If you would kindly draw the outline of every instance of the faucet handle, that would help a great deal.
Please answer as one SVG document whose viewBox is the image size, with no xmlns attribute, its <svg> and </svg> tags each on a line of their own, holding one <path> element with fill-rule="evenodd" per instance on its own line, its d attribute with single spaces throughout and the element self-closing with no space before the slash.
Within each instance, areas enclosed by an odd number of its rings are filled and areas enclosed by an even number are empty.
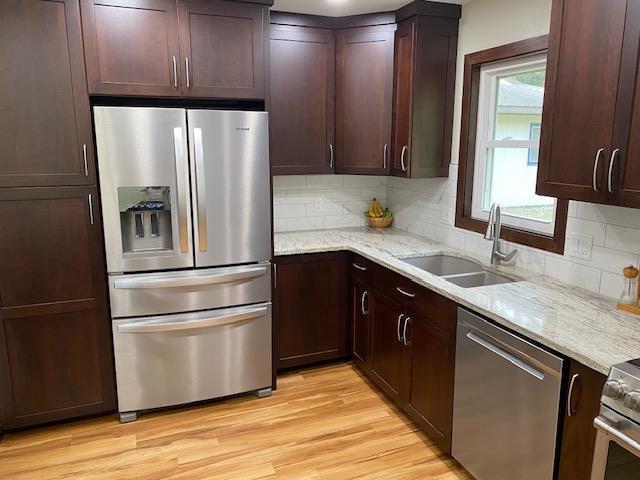
<svg viewBox="0 0 640 480">
<path fill-rule="evenodd" d="M 498 258 L 501 261 L 508 262 L 512 260 L 518 253 L 518 249 L 513 250 L 507 254 L 505 254 L 499 251 L 499 250 L 495 252 L 495 254 Z"/>
</svg>

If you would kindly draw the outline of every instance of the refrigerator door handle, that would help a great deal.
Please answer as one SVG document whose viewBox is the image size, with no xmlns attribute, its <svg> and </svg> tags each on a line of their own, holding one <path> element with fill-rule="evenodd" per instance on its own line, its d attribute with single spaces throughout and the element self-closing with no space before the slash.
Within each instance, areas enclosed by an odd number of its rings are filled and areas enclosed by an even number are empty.
<svg viewBox="0 0 640 480">
<path fill-rule="evenodd" d="M 231 272 L 203 275 L 195 275 L 179 277 L 154 276 L 138 276 L 134 278 L 118 278 L 113 281 L 113 289 L 142 289 L 173 288 L 219 284 L 235 282 L 247 280 L 266 275 L 268 270 L 268 266 L 259 266 Z"/>
<path fill-rule="evenodd" d="M 196 188 L 197 208 L 198 230 L 198 247 L 200 252 L 206 252 L 208 247 L 207 242 L 207 230 L 206 207 L 206 190 L 204 174 L 204 156 L 202 134 L 202 128 L 194 128 L 193 132 L 194 140 L 194 147 L 196 174 Z"/>
<path fill-rule="evenodd" d="M 188 218 L 187 207 L 188 197 L 185 187 L 188 183 L 187 166 L 186 162 L 182 127 L 174 127 L 174 146 L 176 174 L 176 192 L 178 216 L 179 238 L 180 249 L 181 253 L 185 253 L 189 252 L 188 225 Z"/>
<path fill-rule="evenodd" d="M 189 321 L 167 322 L 165 318 L 158 322 L 139 322 L 117 325 L 118 332 L 123 333 L 138 333 L 167 332 L 185 330 L 200 329 L 210 327 L 223 326 L 243 322 L 251 319 L 265 316 L 268 311 L 268 307 L 261 307 L 235 312 L 230 314 L 215 316 Z"/>
</svg>

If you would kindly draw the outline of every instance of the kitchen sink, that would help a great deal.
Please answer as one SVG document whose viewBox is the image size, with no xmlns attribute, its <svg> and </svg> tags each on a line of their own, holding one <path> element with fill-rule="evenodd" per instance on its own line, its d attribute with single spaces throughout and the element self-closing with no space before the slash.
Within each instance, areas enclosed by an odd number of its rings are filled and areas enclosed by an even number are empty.
<svg viewBox="0 0 640 480">
<path fill-rule="evenodd" d="M 442 276 L 455 275 L 467 273 L 482 272 L 484 271 L 483 267 L 478 263 L 468 260 L 446 255 L 436 255 L 432 256 L 402 259 L 405 262 L 438 276 Z"/>
<path fill-rule="evenodd" d="M 470 288 L 515 282 L 513 279 L 487 271 L 479 263 L 469 260 L 447 255 L 435 255 L 425 257 L 409 258 L 403 259 L 403 261 L 440 277 L 454 284 L 464 288 Z"/>
</svg>

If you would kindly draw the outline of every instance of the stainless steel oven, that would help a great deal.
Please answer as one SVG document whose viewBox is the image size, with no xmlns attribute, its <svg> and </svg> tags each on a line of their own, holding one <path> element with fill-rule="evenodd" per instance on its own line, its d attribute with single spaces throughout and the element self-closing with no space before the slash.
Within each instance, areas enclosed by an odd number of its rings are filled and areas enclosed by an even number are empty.
<svg viewBox="0 0 640 480">
<path fill-rule="evenodd" d="M 636 360 L 612 367 L 603 391 L 600 414 L 594 421 L 594 425 L 597 431 L 596 444 L 594 450 L 594 454 L 591 480 L 640 480 L 640 361 Z"/>
</svg>

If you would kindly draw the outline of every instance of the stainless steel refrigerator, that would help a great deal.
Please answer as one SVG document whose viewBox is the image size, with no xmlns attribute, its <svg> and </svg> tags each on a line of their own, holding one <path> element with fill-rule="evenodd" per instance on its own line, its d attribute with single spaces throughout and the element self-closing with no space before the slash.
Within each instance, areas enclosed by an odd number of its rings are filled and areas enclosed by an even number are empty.
<svg viewBox="0 0 640 480">
<path fill-rule="evenodd" d="M 134 107 L 94 107 L 94 113 L 109 284 L 119 410 L 122 421 L 135 420 L 139 411 L 255 391 L 264 396 L 271 393 L 271 210 L 268 150 L 268 116 L 263 112 Z"/>
</svg>

